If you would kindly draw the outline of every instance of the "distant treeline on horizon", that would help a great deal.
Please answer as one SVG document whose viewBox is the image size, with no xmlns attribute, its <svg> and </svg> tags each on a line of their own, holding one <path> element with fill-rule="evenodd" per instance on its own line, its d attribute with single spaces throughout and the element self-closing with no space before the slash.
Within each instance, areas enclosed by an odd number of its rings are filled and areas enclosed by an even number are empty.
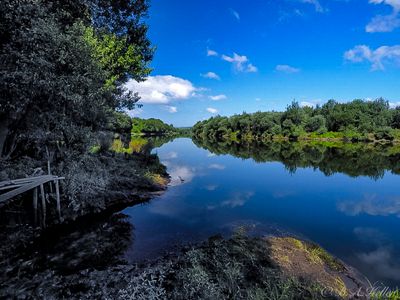
<svg viewBox="0 0 400 300">
<path fill-rule="evenodd" d="M 197 138 L 221 141 L 249 141 L 285 140 L 318 139 L 354 141 L 389 141 L 400 140 L 400 107 L 390 108 L 389 102 L 382 99 L 378 99 L 374 101 L 354 100 L 348 103 L 339 103 L 334 100 L 330 100 L 322 106 L 318 105 L 314 108 L 308 106 L 302 107 L 295 101 L 290 104 L 284 112 L 267 112 L 245 113 L 234 115 L 230 117 L 216 116 L 204 121 L 197 122 L 192 129 L 193 136 Z"/>
</svg>

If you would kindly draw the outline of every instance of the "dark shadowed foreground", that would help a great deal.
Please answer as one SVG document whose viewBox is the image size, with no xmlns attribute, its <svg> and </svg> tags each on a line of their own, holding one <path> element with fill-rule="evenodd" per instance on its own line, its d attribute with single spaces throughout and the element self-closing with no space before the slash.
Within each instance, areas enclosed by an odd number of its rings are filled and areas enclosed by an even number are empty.
<svg viewBox="0 0 400 300">
<path fill-rule="evenodd" d="M 350 297 L 356 292 L 366 287 L 357 277 L 352 270 L 317 246 L 294 238 L 285 237 L 251 238 L 246 235 L 244 228 L 239 228 L 229 240 L 218 236 L 212 237 L 207 242 L 194 246 L 188 246 L 174 254 L 167 255 L 157 260 L 136 265 L 125 264 L 122 260 L 113 259 L 129 244 L 131 225 L 124 221 L 123 215 L 115 215 L 106 223 L 94 230 L 66 235 L 64 245 L 69 251 L 63 251 L 64 255 L 69 255 L 70 264 L 66 266 L 61 263 L 65 258 L 57 256 L 57 249 L 53 249 L 44 256 L 40 254 L 19 267 L 21 272 L 12 279 L 2 278 L 1 297 L 61 299 L 61 298 L 86 299 L 244 299 L 338 299 Z M 34 266 L 37 259 L 47 259 L 48 268 L 27 274 L 22 270 Z"/>
</svg>

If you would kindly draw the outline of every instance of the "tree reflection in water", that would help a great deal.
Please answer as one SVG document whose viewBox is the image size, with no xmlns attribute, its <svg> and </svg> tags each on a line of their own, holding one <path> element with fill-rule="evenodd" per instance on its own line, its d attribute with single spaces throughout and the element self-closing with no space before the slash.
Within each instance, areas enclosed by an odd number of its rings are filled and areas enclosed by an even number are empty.
<svg viewBox="0 0 400 300">
<path fill-rule="evenodd" d="M 204 140 L 193 139 L 194 143 L 198 146 L 218 155 L 226 154 L 245 159 L 252 159 L 256 162 L 280 162 L 284 164 L 287 170 L 294 173 L 299 168 L 310 168 L 318 169 L 327 176 L 337 173 L 342 173 L 352 177 L 367 176 L 375 179 L 379 179 L 383 177 L 385 171 L 389 171 L 395 174 L 400 174 L 400 147 L 396 145 L 365 144 L 361 143 L 354 144 L 321 142 L 322 143 L 300 142 L 274 142 L 263 144 L 252 144 L 228 143 Z"/>
</svg>

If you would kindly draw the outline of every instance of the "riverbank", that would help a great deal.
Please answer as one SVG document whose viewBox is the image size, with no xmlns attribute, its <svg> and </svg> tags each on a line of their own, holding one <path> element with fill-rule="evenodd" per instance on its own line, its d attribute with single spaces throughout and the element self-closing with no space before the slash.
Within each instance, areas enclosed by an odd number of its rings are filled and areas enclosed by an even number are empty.
<svg viewBox="0 0 400 300">
<path fill-rule="evenodd" d="M 290 237 L 249 237 L 244 233 L 243 228 L 239 228 L 230 239 L 224 239 L 219 236 L 212 237 L 206 242 L 185 247 L 174 253 L 169 253 L 159 259 L 134 265 L 117 263 L 99 268 L 83 268 L 76 272 L 61 272 L 55 268 L 36 272 L 30 275 L 6 280 L 2 285 L 0 297 L 8 297 L 23 298 L 27 296 L 35 298 L 58 299 L 64 298 L 73 299 L 222 299 L 264 299 L 271 298 L 300 299 L 350 299 L 356 292 L 365 291 L 368 287 L 353 269 L 336 259 L 316 245 Z M 364 296 L 357 299 L 366 299 Z"/>
<path fill-rule="evenodd" d="M 31 291 L 31 286 L 35 286 L 35 276 L 47 271 L 51 273 L 60 268 L 75 273 L 78 264 L 88 267 L 98 267 L 98 259 L 109 261 L 115 252 L 124 251 L 129 242 L 125 246 L 126 236 L 130 236 L 132 228 L 125 223 L 118 220 L 104 223 L 104 219 L 129 206 L 146 202 L 163 193 L 167 187 L 169 179 L 166 169 L 159 161 L 158 157 L 149 152 L 126 155 L 109 152 L 79 156 L 74 159 L 64 159 L 62 163 L 54 166 L 53 171 L 66 177 L 62 183 L 61 220 L 57 216 L 51 191 L 47 200 L 46 219 L 46 227 L 42 227 L 44 215 L 41 207 L 36 211 L 32 209 L 32 193 L 26 193 L 8 204 L 1 209 L 0 236 L 2 242 L 0 246 L 0 272 L 1 290 L 0 297 L 10 297 L 14 293 Z M 2 163 L 2 176 L 22 177 L 36 166 L 43 166 L 43 161 L 25 158 L 17 163 L 10 161 Z M 15 286 L 21 281 L 22 286 Z M 69 259 L 64 255 L 72 255 Z"/>
</svg>

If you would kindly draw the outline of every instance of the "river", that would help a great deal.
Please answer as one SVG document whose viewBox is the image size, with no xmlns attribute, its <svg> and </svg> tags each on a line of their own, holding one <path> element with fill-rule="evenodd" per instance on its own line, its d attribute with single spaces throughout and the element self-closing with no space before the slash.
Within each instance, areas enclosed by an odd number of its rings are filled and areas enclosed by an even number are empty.
<svg viewBox="0 0 400 300">
<path fill-rule="evenodd" d="M 239 226 L 245 226 L 250 234 L 258 235 L 279 234 L 291 234 L 314 241 L 342 260 L 358 269 L 372 282 L 378 281 L 393 286 L 400 286 L 400 212 L 399 177 L 390 167 L 385 169 L 385 162 L 379 157 L 344 157 L 334 152 L 329 153 L 329 164 L 323 160 L 299 167 L 293 167 L 294 162 L 280 161 L 273 154 L 260 161 L 259 157 L 261 150 L 254 149 L 241 157 L 225 154 L 223 149 L 209 150 L 197 147 L 189 138 L 179 138 L 153 150 L 167 167 L 172 180 L 166 194 L 146 204 L 127 208 L 123 211 L 135 228 L 132 233 L 134 241 L 125 253 L 127 260 L 134 261 L 153 258 L 181 244 L 199 241 L 218 233 L 228 235 Z M 248 153 L 254 153 L 255 159 Z M 375 166 L 379 159 L 379 167 Z"/>
</svg>

